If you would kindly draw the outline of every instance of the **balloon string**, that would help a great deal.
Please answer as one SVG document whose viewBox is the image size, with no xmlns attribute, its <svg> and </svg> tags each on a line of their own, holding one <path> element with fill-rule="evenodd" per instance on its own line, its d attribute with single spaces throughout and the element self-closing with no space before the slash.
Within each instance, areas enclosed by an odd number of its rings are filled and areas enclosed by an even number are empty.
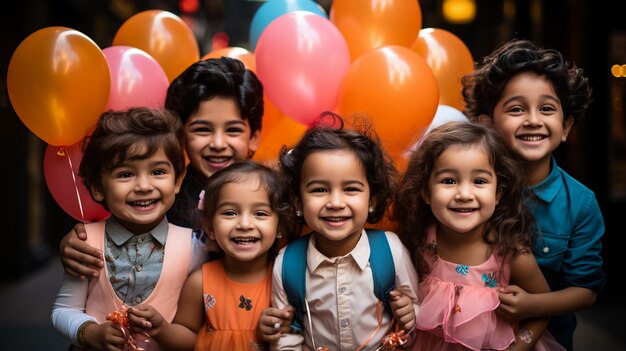
<svg viewBox="0 0 626 351">
<path fill-rule="evenodd" d="M 81 199 L 77 183 L 76 177 L 74 171 L 72 162 L 71 157 L 69 152 L 64 152 L 63 148 L 61 148 L 59 152 L 62 152 L 67 155 L 68 161 L 70 168 L 71 173 L 75 191 L 77 196 L 79 209 L 81 214 L 81 218 L 83 222 L 86 222 L 85 218 Z"/>
</svg>

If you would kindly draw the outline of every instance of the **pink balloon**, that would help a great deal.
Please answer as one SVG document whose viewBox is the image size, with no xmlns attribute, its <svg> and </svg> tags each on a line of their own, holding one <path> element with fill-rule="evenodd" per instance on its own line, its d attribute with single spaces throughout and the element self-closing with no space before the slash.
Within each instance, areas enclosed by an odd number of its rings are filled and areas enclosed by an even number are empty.
<svg viewBox="0 0 626 351">
<path fill-rule="evenodd" d="M 102 50 L 109 66 L 111 81 L 109 99 L 106 108 L 114 110 L 124 110 L 136 106 L 158 108 L 163 108 L 166 94 L 169 83 L 166 73 L 156 60 L 143 50 L 127 46 L 112 46 Z"/>
<path fill-rule="evenodd" d="M 345 40 L 337 28 L 327 18 L 305 11 L 295 11 L 278 17 L 269 24 L 260 35 L 255 52 L 257 74 L 263 85 L 267 96 L 282 113 L 305 125 L 310 125 L 321 112 L 334 109 L 337 103 L 339 88 L 350 64 L 350 54 Z"/>
<path fill-rule="evenodd" d="M 82 157 L 82 152 L 80 148 L 80 143 L 67 147 L 60 147 L 48 145 L 45 151 L 44 158 L 44 177 L 48 188 L 52 196 L 60 207 L 69 215 L 79 221 L 89 223 L 105 220 L 110 216 L 109 212 L 91 198 L 90 193 L 83 184 L 82 180 L 78 175 L 78 170 Z"/>
</svg>

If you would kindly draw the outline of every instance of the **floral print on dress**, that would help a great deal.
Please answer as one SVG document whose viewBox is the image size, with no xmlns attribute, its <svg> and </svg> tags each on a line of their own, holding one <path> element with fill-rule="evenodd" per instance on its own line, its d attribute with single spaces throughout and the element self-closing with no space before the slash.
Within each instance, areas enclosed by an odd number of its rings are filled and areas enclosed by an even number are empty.
<svg viewBox="0 0 626 351">
<path fill-rule="evenodd" d="M 240 301 L 239 305 L 238 307 L 247 311 L 250 311 L 252 308 L 252 300 L 248 298 L 245 298 L 242 294 L 239 299 Z"/>
<path fill-rule="evenodd" d="M 203 296 L 204 301 L 205 311 L 207 311 L 215 305 L 216 301 L 215 297 L 213 295 L 204 293 Z"/>
<path fill-rule="evenodd" d="M 458 273 L 463 276 L 465 276 L 467 275 L 469 270 L 469 266 L 460 264 L 458 265 L 457 265 L 455 269 L 457 273 Z"/>
<path fill-rule="evenodd" d="M 482 279 L 485 287 L 494 288 L 497 286 L 497 280 L 495 277 L 495 272 L 491 272 L 493 273 L 484 274 L 482 275 Z"/>
</svg>

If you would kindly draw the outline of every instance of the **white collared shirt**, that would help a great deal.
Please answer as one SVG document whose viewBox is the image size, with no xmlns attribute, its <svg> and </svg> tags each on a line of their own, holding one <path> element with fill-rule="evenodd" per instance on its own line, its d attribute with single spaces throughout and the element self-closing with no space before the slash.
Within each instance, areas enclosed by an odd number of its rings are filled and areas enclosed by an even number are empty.
<svg viewBox="0 0 626 351">
<path fill-rule="evenodd" d="M 276 342 L 272 344 L 272 350 L 302 350 L 304 345 L 312 350 L 321 346 L 333 350 L 355 351 L 371 336 L 364 350 L 374 350 L 379 347 L 382 339 L 387 333 L 391 318 L 385 311 L 383 306 L 374 294 L 372 272 L 369 262 L 370 248 L 365 229 L 354 249 L 345 256 L 329 258 L 320 253 L 315 246 L 315 236 L 320 234 L 313 234 L 309 242 L 307 251 L 306 296 L 311 316 L 312 334 L 306 311 L 302 322 L 304 329 L 301 334 L 285 334 Z M 392 254 L 396 272 L 396 289 L 412 299 L 416 315 L 418 311 L 418 277 L 408 252 L 394 232 L 385 232 Z M 273 268 L 272 305 L 281 309 L 288 304 L 282 281 L 282 266 L 284 251 L 284 247 L 277 257 Z M 382 324 L 379 330 L 372 336 L 378 325 L 377 304 L 382 314 Z M 310 336 L 314 336 L 315 346 Z"/>
</svg>

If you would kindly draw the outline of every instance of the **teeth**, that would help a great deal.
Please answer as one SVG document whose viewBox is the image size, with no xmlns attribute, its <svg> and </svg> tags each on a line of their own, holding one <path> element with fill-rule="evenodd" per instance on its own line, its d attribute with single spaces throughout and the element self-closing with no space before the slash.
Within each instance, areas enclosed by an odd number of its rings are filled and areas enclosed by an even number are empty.
<svg viewBox="0 0 626 351">
<path fill-rule="evenodd" d="M 258 240 L 257 238 L 249 237 L 243 237 L 239 238 L 234 238 L 233 241 L 235 241 L 237 243 L 253 243 L 257 241 Z"/>
<path fill-rule="evenodd" d="M 343 221 L 347 219 L 347 217 L 325 217 L 325 220 L 333 222 L 339 222 Z"/>
<path fill-rule="evenodd" d="M 157 202 L 157 200 L 151 200 L 147 201 L 139 201 L 131 202 L 131 205 L 134 206 L 139 206 L 146 207 L 151 205 Z"/>
<path fill-rule="evenodd" d="M 206 159 L 210 162 L 217 163 L 221 163 L 229 161 L 232 158 L 228 157 L 217 157 L 213 156 L 215 157 L 206 157 Z"/>
<path fill-rule="evenodd" d="M 455 209 L 453 210 L 457 212 L 466 213 L 473 212 L 475 210 L 473 209 Z"/>
<path fill-rule="evenodd" d="M 545 136 L 532 135 L 534 136 L 520 136 L 519 139 L 526 141 L 539 141 L 545 138 L 543 137 Z"/>
</svg>

